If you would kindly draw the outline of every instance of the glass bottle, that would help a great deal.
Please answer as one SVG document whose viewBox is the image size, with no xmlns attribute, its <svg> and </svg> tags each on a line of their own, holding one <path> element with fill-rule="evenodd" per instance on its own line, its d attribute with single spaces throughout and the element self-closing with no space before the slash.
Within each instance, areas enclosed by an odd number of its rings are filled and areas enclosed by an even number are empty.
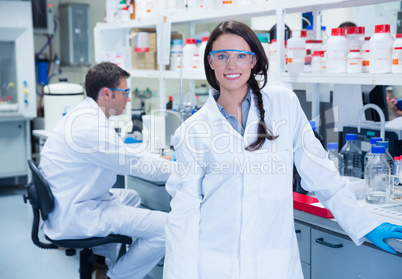
<svg viewBox="0 0 402 279">
<path fill-rule="evenodd" d="M 390 201 L 391 183 L 390 168 L 385 158 L 385 148 L 382 146 L 373 146 L 371 150 L 373 155 L 367 164 L 365 168 L 365 181 L 367 186 L 366 195 L 365 199 L 367 203 L 374 204 L 384 204 Z"/>
<path fill-rule="evenodd" d="M 361 178 L 361 156 L 362 154 L 360 149 L 356 146 L 357 134 L 346 134 L 345 137 L 346 143 L 342 148 L 339 155 L 340 174 L 344 176 L 350 176 L 354 177 Z"/>
<path fill-rule="evenodd" d="M 374 146 L 376 146 L 376 144 L 378 141 L 382 141 L 382 138 L 378 137 L 374 137 L 370 138 L 370 145 L 371 143 L 370 149 L 366 154 L 364 158 L 363 164 L 365 165 L 362 167 L 366 168 L 364 167 L 368 164 L 367 163 L 371 157 L 372 156 L 371 149 Z"/>
<path fill-rule="evenodd" d="M 339 160 L 338 147 L 338 143 L 334 143 L 332 142 L 327 144 L 328 155 L 328 159 L 330 159 L 334 164 L 337 169 L 339 169 Z"/>
</svg>

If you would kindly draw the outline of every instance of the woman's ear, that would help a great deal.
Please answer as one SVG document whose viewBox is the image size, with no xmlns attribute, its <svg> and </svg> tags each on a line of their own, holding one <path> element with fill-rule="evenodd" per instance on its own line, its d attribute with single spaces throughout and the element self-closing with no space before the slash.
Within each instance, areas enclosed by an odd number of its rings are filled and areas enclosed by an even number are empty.
<svg viewBox="0 0 402 279">
<path fill-rule="evenodd" d="M 251 64 L 251 68 L 252 70 L 255 66 L 258 60 L 258 56 L 256 55 L 254 55 L 253 60 Z"/>
<path fill-rule="evenodd" d="M 207 60 L 208 58 L 208 62 L 212 70 L 214 70 L 213 63 L 212 64 L 212 59 L 211 55 L 208 55 Z"/>
</svg>

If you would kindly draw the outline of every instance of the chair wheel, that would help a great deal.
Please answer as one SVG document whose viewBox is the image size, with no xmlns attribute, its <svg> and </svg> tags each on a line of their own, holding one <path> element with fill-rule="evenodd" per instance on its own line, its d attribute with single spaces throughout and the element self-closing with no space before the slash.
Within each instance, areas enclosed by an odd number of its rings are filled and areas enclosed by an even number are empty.
<svg viewBox="0 0 402 279">
<path fill-rule="evenodd" d="M 67 249 L 65 252 L 66 256 L 72 256 L 76 255 L 76 249 Z"/>
</svg>

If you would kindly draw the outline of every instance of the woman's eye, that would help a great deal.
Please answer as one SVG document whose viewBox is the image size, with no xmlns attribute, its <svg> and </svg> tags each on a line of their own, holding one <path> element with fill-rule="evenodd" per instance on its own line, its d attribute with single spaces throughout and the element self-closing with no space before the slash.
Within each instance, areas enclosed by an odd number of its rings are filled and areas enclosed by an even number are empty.
<svg viewBox="0 0 402 279">
<path fill-rule="evenodd" d="M 239 53 L 237 56 L 237 58 L 244 59 L 242 58 L 246 58 L 246 54 L 244 53 Z"/>
<path fill-rule="evenodd" d="M 219 59 L 226 59 L 227 58 L 226 55 L 221 54 L 216 57 Z"/>
</svg>

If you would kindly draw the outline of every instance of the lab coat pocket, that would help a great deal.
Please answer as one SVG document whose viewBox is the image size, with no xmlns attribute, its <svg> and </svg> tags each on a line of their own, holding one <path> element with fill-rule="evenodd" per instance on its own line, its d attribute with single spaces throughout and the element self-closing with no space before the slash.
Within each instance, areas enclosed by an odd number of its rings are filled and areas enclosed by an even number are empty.
<svg viewBox="0 0 402 279">
<path fill-rule="evenodd" d="M 209 251 L 201 252 L 200 250 L 199 259 L 199 279 L 208 279 L 213 278 L 226 279 L 230 279 L 234 277 L 230 274 L 234 267 L 231 263 L 232 261 L 230 256 L 222 253 L 218 253 Z"/>
<path fill-rule="evenodd" d="M 267 250 L 259 252 L 257 259 L 257 279 L 265 279 L 269 278 L 278 279 L 301 279 L 303 278 L 301 270 L 300 261 L 298 257 L 297 250 L 291 247 L 286 248 Z"/>
<path fill-rule="evenodd" d="M 260 155 L 261 168 L 260 183 L 260 195 L 263 199 L 276 200 L 282 199 L 291 194 L 292 190 L 292 161 L 291 156 L 292 156 L 290 151 L 278 151 L 276 152 L 270 152 Z"/>
</svg>

